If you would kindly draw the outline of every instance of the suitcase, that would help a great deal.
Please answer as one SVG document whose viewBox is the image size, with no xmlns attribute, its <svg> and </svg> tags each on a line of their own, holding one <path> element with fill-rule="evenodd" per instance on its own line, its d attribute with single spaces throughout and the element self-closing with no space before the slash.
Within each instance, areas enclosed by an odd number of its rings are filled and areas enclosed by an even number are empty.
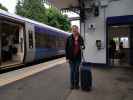
<svg viewBox="0 0 133 100">
<path fill-rule="evenodd" d="M 80 80 L 81 84 L 80 82 L 81 86 L 81 89 L 86 91 L 90 91 L 92 86 L 92 76 L 91 69 L 91 65 L 89 65 L 86 63 L 82 63 L 82 65 L 80 69 L 80 77 L 81 79 Z"/>
</svg>

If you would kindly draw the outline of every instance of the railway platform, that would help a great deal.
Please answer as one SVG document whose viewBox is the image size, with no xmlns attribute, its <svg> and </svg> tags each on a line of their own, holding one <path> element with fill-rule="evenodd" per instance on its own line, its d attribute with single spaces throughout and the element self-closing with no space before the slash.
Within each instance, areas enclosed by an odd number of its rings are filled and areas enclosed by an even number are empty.
<svg viewBox="0 0 133 100">
<path fill-rule="evenodd" d="M 92 68 L 93 84 L 92 90 L 88 92 L 82 91 L 81 89 L 75 90 L 71 90 L 69 84 L 69 66 L 67 62 L 66 64 L 65 58 L 61 58 L 47 62 L 31 66 L 17 70 L 5 73 L 4 74 L 0 74 L 0 96 L 1 100 L 133 100 L 133 77 L 133 69 L 129 68 L 102 68 L 96 67 Z"/>
</svg>

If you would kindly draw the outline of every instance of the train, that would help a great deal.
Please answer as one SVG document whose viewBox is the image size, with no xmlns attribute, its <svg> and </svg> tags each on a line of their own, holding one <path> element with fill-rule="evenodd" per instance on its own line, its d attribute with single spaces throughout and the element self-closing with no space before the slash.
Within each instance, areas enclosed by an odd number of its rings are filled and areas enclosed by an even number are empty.
<svg viewBox="0 0 133 100">
<path fill-rule="evenodd" d="M 35 61 L 38 61 L 43 59 L 52 57 L 65 54 L 65 44 L 67 37 L 71 34 L 70 32 L 66 32 L 62 30 L 55 28 L 39 22 L 25 18 L 21 16 L 14 14 L 1 10 L 0 11 L 0 68 L 8 67 L 21 64 L 31 63 Z"/>
</svg>

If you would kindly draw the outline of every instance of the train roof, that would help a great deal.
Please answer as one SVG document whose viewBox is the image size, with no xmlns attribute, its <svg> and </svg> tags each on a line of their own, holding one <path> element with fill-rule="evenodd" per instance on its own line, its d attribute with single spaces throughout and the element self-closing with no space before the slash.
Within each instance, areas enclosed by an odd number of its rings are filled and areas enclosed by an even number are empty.
<svg viewBox="0 0 133 100">
<path fill-rule="evenodd" d="M 14 19 L 23 23 L 28 22 L 42 27 L 48 28 L 54 31 L 60 32 L 65 34 L 69 35 L 72 33 L 66 32 L 65 31 L 52 27 L 47 25 L 36 21 L 34 20 L 29 19 L 15 14 L 10 13 L 6 11 L 0 9 L 0 15 L 3 16 L 4 16 Z"/>
</svg>

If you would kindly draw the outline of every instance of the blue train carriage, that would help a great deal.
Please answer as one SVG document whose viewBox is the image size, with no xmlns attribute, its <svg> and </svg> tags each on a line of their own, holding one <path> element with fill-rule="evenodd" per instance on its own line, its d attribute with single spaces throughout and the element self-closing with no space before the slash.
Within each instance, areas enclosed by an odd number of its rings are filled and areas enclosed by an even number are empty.
<svg viewBox="0 0 133 100">
<path fill-rule="evenodd" d="M 70 33 L 63 31 L 35 21 L 29 19 L 13 14 L 11 14 L 5 11 L 1 10 L 0 11 L 0 68 L 8 68 L 17 65 L 28 63 L 42 59 L 51 57 L 64 54 L 65 53 L 64 49 L 65 45 L 65 41 L 68 36 L 70 35 Z"/>
</svg>

